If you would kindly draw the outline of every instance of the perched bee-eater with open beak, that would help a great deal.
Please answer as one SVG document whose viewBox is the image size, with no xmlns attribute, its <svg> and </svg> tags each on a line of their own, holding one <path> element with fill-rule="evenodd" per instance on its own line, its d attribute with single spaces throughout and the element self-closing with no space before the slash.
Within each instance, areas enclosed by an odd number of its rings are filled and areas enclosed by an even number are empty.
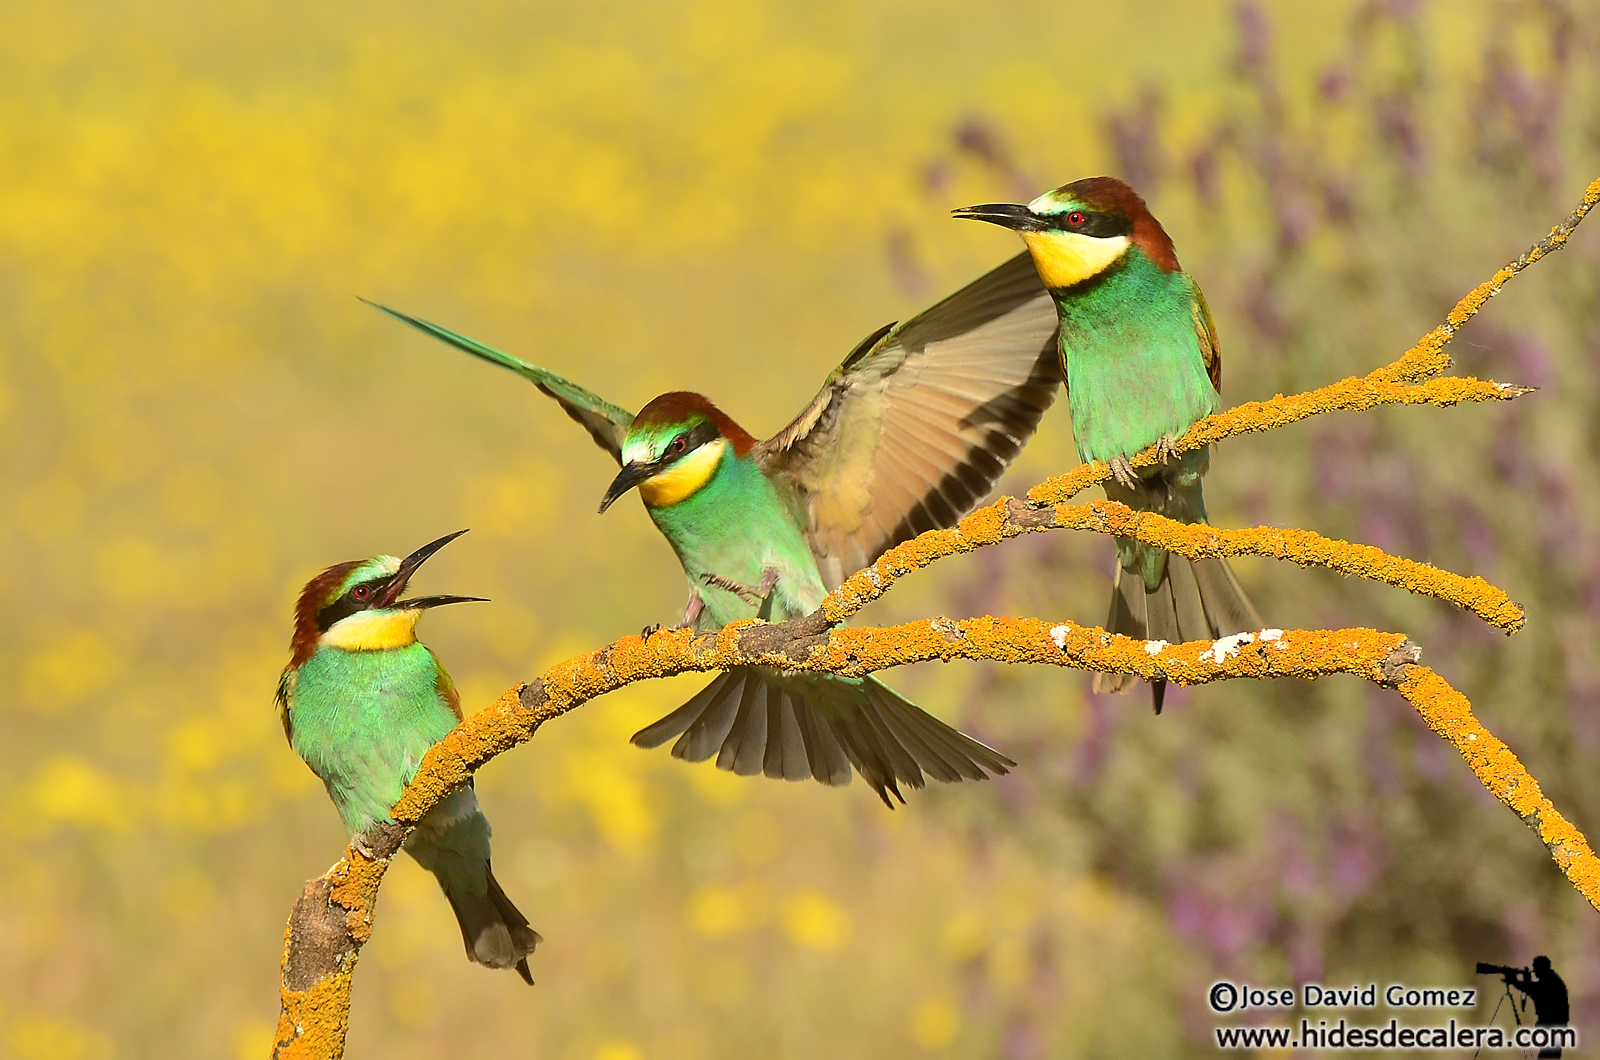
<svg viewBox="0 0 1600 1060">
<path fill-rule="evenodd" d="M 1059 315 L 1059 342 L 1076 445 L 1083 461 L 1108 461 L 1115 477 L 1103 486 L 1109 499 L 1185 522 L 1207 522 L 1201 480 L 1210 463 L 1210 447 L 1178 455 L 1170 452 L 1171 443 L 1199 420 L 1220 410 L 1221 360 L 1212 317 L 1198 284 L 1181 269 L 1171 240 L 1134 190 L 1112 177 L 1079 180 L 1043 194 L 1027 205 L 987 204 L 954 211 L 955 216 L 992 222 L 1019 233 Z M 1190 561 L 1128 538 L 1117 538 L 1118 562 L 1107 629 L 1134 638 L 1178 643 L 1262 629 L 1262 621 L 1224 558 Z M 1134 472 L 1129 458 L 1153 444 L 1161 447 L 1163 463 Z M 1119 690 L 1132 683 L 1130 675 L 1099 674 L 1095 690 Z M 1161 710 L 1165 681 L 1153 684 L 1155 711 Z"/>
<path fill-rule="evenodd" d="M 324 783 L 354 843 L 375 825 L 384 823 L 430 747 L 462 720 L 458 693 L 443 666 L 414 633 L 425 609 L 482 598 L 444 595 L 403 598 L 409 580 L 421 564 L 464 530 L 426 544 L 403 560 L 387 555 L 332 566 L 307 583 L 296 606 L 291 660 L 280 678 L 276 699 L 287 738 L 293 748 Z M 456 915 L 470 960 L 495 968 L 514 968 L 532 985 L 527 958 L 541 939 L 503 892 L 490 869 L 490 830 L 470 783 L 433 808 L 407 837 L 403 847 L 437 878 Z"/>
<path fill-rule="evenodd" d="M 633 488 L 682 563 L 690 594 L 683 625 L 704 631 L 753 616 L 779 622 L 814 612 L 830 589 L 890 548 L 928 529 L 951 526 L 987 494 L 1032 434 L 1058 388 L 1054 310 L 1026 256 L 1021 255 L 904 324 L 883 327 L 858 344 L 794 422 L 760 442 L 702 395 L 678 391 L 655 398 L 636 416 L 553 373 L 434 324 L 389 309 L 384 311 L 449 344 L 521 375 L 558 402 L 622 467 L 599 506 L 602 512 Z M 891 809 L 902 784 L 919 789 L 927 776 L 946 782 L 983 779 L 1016 763 L 934 718 L 877 680 L 739 666 L 724 673 L 679 709 L 634 735 L 633 743 L 652 748 L 676 737 L 672 754 L 693 762 L 716 756 L 719 767 L 743 774 L 846 785 L 853 766 Z"/>
</svg>

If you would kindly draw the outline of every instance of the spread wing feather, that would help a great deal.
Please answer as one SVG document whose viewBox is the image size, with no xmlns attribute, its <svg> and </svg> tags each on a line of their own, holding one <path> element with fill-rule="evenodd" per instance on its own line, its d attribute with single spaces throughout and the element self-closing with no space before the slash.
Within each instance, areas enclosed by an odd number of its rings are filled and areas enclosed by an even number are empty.
<svg viewBox="0 0 1600 1060">
<path fill-rule="evenodd" d="M 533 383 L 544 393 L 558 402 L 570 417 L 585 428 L 597 444 L 621 464 L 621 449 L 624 437 L 634 418 L 633 414 L 602 399 L 593 393 L 554 373 L 436 324 L 373 302 L 366 302 L 375 308 L 455 348 L 512 371 Z"/>
<path fill-rule="evenodd" d="M 813 402 L 785 429 L 753 450 L 767 474 L 794 489 L 808 518 L 807 533 L 825 582 L 831 588 L 894 545 L 926 530 L 952 525 L 982 500 L 1033 433 L 1062 381 L 1056 337 L 1057 312 L 1027 253 L 1017 256 L 903 325 L 883 329 L 866 339 L 831 375 Z"/>
</svg>

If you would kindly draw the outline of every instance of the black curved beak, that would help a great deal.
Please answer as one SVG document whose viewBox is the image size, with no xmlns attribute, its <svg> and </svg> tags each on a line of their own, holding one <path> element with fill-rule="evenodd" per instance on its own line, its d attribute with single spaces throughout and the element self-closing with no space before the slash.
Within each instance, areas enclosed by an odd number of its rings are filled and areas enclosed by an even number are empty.
<svg viewBox="0 0 1600 1060">
<path fill-rule="evenodd" d="M 989 222 L 1018 232 L 1043 231 L 1049 230 L 1049 223 L 1031 212 L 1027 206 L 1015 204 L 985 204 L 952 210 L 952 216 L 961 219 L 971 219 Z"/>
<path fill-rule="evenodd" d="M 445 595 L 440 595 L 400 600 L 413 573 L 425 562 L 446 545 L 468 531 L 464 529 L 437 539 L 421 547 L 402 560 L 397 571 L 390 579 L 380 599 L 372 605 L 377 608 L 423 609 L 450 603 L 467 602 L 487 602 L 485 598 Z"/>
<path fill-rule="evenodd" d="M 656 465 L 634 462 L 624 465 L 608 488 L 598 508 L 599 513 L 604 513 L 617 499 L 636 486 L 654 476 L 658 469 Z"/>
<path fill-rule="evenodd" d="M 419 610 L 449 604 L 465 602 L 488 602 L 488 598 L 484 598 L 450 595 L 434 595 L 425 597 L 413 598 L 399 601 L 392 606 L 402 609 L 410 609 Z"/>
</svg>

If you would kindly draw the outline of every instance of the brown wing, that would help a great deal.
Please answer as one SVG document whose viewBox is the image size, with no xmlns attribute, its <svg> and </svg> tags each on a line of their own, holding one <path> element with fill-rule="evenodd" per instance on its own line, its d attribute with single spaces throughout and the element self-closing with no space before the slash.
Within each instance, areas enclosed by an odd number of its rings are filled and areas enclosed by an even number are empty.
<svg viewBox="0 0 1600 1060">
<path fill-rule="evenodd" d="M 287 665 L 281 673 L 274 698 L 286 739 L 292 744 L 292 727 L 290 709 L 290 703 L 297 677 L 297 669 Z"/>
<path fill-rule="evenodd" d="M 926 530 L 953 525 L 988 493 L 1033 433 L 1062 380 L 1056 337 L 1057 312 L 1026 253 L 1017 256 L 903 325 L 882 329 L 862 343 L 832 374 L 814 401 L 784 430 L 756 447 L 755 456 L 770 476 L 793 487 L 806 516 L 808 538 L 826 584 L 831 588 L 894 545 Z"/>
<path fill-rule="evenodd" d="M 459 693 L 450 676 L 441 663 L 435 657 L 436 679 L 435 685 L 436 690 L 446 703 L 459 722 L 463 720 L 464 716 L 460 703 Z"/>
<path fill-rule="evenodd" d="M 1193 294 L 1192 309 L 1196 332 L 1202 358 L 1214 387 L 1220 395 L 1221 390 L 1222 368 L 1220 350 L 1217 344 L 1214 321 L 1203 293 L 1197 284 L 1190 280 Z"/>
</svg>

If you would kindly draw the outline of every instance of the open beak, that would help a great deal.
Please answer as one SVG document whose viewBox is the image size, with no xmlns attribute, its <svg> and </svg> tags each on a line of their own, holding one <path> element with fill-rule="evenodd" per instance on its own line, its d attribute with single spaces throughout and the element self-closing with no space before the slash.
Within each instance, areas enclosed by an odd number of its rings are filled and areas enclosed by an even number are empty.
<svg viewBox="0 0 1600 1060">
<path fill-rule="evenodd" d="M 488 602 L 488 598 L 483 598 L 452 595 L 435 595 L 423 597 L 413 598 L 399 601 L 392 606 L 401 609 L 419 610 L 447 604 L 466 602 Z"/>
<path fill-rule="evenodd" d="M 1027 206 L 1015 204 L 984 204 L 953 210 L 952 214 L 955 218 L 982 220 L 1019 232 L 1044 231 L 1050 227 L 1046 221 L 1033 213 Z"/>
<path fill-rule="evenodd" d="M 380 599 L 374 602 L 374 608 L 423 609 L 457 602 L 486 602 L 486 598 L 446 595 L 439 595 L 400 600 L 413 573 L 445 545 L 468 531 L 464 529 L 435 540 L 423 546 L 402 560 L 396 573 L 392 576 Z"/>
<path fill-rule="evenodd" d="M 598 512 L 603 513 L 619 498 L 627 492 L 655 475 L 658 469 L 655 464 L 631 462 L 624 466 L 608 488 L 599 506 Z"/>
</svg>

